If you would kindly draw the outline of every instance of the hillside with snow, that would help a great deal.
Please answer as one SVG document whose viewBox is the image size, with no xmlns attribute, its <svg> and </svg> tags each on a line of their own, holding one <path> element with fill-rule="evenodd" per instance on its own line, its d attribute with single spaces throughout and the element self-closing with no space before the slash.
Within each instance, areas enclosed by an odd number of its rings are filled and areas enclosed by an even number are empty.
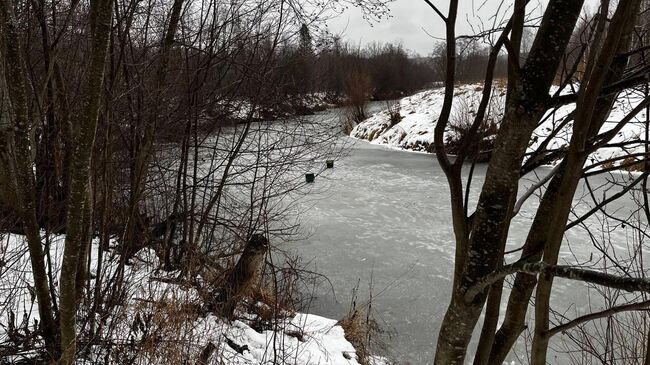
<svg viewBox="0 0 650 365">
<path fill-rule="evenodd" d="M 398 104 L 374 114 L 354 127 L 349 136 L 354 138 L 398 149 L 425 152 L 433 152 L 435 126 L 443 104 L 444 88 L 433 88 L 399 100 Z M 644 140 L 646 112 L 641 112 L 620 128 L 607 146 L 602 147 L 591 155 L 587 164 L 593 164 L 613 158 L 617 159 L 612 165 L 629 167 L 635 154 L 643 153 L 644 147 L 642 140 Z M 563 123 L 574 109 L 576 104 L 569 104 L 548 111 L 534 132 L 527 152 L 536 151 L 543 143 L 547 143 L 545 150 L 552 151 L 564 148 L 570 142 L 572 122 Z M 458 139 L 458 131 L 469 124 L 473 119 L 481 99 L 482 86 L 477 84 L 469 84 L 456 87 L 449 127 L 445 133 L 444 139 L 447 144 Z M 643 98 L 640 92 L 633 90 L 626 90 L 619 95 L 607 121 L 600 132 L 603 133 L 616 128 L 620 122 Z M 503 116 L 503 106 L 505 99 L 505 88 L 498 84 L 492 91 L 492 95 L 485 119 L 487 123 L 498 123 Z M 557 88 L 552 88 L 551 94 L 557 93 Z M 399 118 L 395 117 L 395 112 L 399 112 Z M 492 134 L 485 138 L 494 138 Z"/>
<path fill-rule="evenodd" d="M 158 364 L 176 357 L 197 359 L 197 364 L 248 365 L 290 363 L 300 365 L 358 365 L 357 354 L 338 321 L 311 314 L 287 311 L 278 318 L 261 318 L 271 310 L 266 303 L 251 300 L 238 310 L 235 320 L 230 321 L 205 310 L 196 309 L 206 304 L 194 285 L 184 285 L 179 271 L 166 272 L 161 270 L 157 255 L 152 249 L 142 249 L 123 267 L 121 257 L 112 249 L 100 250 L 96 241 L 91 247 L 90 277 L 94 282 L 100 280 L 110 283 L 118 277 L 124 278 L 126 291 L 119 295 L 119 304 L 110 309 L 112 316 L 99 321 L 104 326 L 92 329 L 99 343 L 113 343 L 114 350 L 108 354 L 105 347 L 88 344 L 80 363 L 145 364 Z M 0 288 L 13 294 L 3 298 L 3 304 L 0 308 L 0 354 L 4 344 L 25 340 L 37 332 L 38 315 L 36 299 L 33 294 L 33 277 L 28 269 L 29 261 L 24 236 L 8 234 L 0 238 Z M 53 236 L 50 242 L 50 252 L 55 268 L 54 277 L 58 277 L 63 253 L 64 236 Z M 29 348 L 38 344 L 27 341 L 24 352 L 2 360 L 2 363 L 29 359 L 35 352 Z M 382 358 L 370 356 L 369 361 L 377 365 L 385 363 Z M 87 334 L 86 320 L 81 320 L 78 331 Z M 96 276 L 98 265 L 102 265 L 102 276 Z M 244 308 L 258 308 L 246 313 Z M 103 252 L 100 261 L 97 252 Z M 157 343 L 148 343 L 155 338 Z"/>
</svg>

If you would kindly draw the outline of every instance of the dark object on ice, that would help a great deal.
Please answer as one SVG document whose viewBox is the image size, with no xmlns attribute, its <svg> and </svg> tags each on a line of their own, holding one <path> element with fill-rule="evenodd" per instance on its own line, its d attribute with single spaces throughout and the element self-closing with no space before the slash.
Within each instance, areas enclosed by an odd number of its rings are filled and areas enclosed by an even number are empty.
<svg viewBox="0 0 650 365">
<path fill-rule="evenodd" d="M 333 168 L 334 166 L 334 160 L 326 160 L 326 166 L 329 170 L 329 168 Z"/>
<path fill-rule="evenodd" d="M 250 351 L 247 345 L 241 345 L 243 346 L 238 345 L 232 340 L 226 336 L 224 334 L 224 337 L 226 340 L 227 345 L 240 354 L 243 354 L 244 351 Z"/>
<path fill-rule="evenodd" d="M 313 173 L 306 173 L 305 176 L 306 182 L 309 183 L 313 183 L 315 179 L 315 174 Z"/>
</svg>

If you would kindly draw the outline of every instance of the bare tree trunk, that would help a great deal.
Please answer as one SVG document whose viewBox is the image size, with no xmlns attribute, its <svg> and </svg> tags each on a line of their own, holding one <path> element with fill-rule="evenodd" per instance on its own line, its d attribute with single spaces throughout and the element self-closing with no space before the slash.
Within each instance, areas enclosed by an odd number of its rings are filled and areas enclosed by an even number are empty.
<svg viewBox="0 0 650 365">
<path fill-rule="evenodd" d="M 77 269 L 84 258 L 80 257 L 83 252 L 82 247 L 86 241 L 84 234 L 88 228 L 84 226 L 84 213 L 88 208 L 87 204 L 89 189 L 90 168 L 100 104 L 111 22 L 113 0 L 92 0 L 90 11 L 91 37 L 91 46 L 90 63 L 85 88 L 85 95 L 83 111 L 75 127 L 74 144 L 75 148 L 72 154 L 70 190 L 68 200 L 66 239 L 60 279 L 60 302 L 61 344 L 62 354 L 60 362 L 64 365 L 73 364 L 76 350 L 76 329 L 77 289 L 76 291 Z"/>
<path fill-rule="evenodd" d="M 645 344 L 646 346 L 643 365 L 650 365 L 650 331 L 648 331 Z"/>
<path fill-rule="evenodd" d="M 568 213 L 571 207 L 572 198 L 581 175 L 582 167 L 589 152 L 583 152 L 578 160 L 570 163 L 562 163 L 558 171 L 551 181 L 543 197 L 523 248 L 522 259 L 533 262 L 541 259 L 544 252 L 545 246 L 559 248 L 566 223 L 566 219 L 558 216 L 568 217 Z M 537 282 L 536 276 L 517 274 L 506 312 L 504 322 L 496 335 L 490 358 L 491 363 L 502 363 L 518 337 L 525 327 L 525 317 L 531 296 Z M 599 131 L 608 116 L 616 95 L 611 95 L 605 98 L 598 99 L 595 111 L 589 122 L 591 124 L 582 128 L 589 128 L 587 139 L 594 137 Z M 621 77 L 627 63 L 625 59 L 618 59 L 608 68 L 608 72 L 603 72 L 599 76 L 606 75 L 606 83 L 614 82 Z M 618 48 L 618 53 L 625 53 L 629 48 L 629 41 L 625 37 L 630 37 L 633 23 L 630 21 L 625 35 Z M 573 176 L 568 180 L 563 177 L 568 174 Z"/>
<path fill-rule="evenodd" d="M 490 364 L 489 360 L 491 348 L 494 341 L 495 334 L 498 323 L 500 311 L 500 307 L 503 289 L 504 280 L 500 280 L 491 286 L 490 289 L 487 301 L 484 320 L 481 329 L 481 333 L 474 360 L 473 365 Z"/>
<path fill-rule="evenodd" d="M 160 63 L 157 70 L 152 113 L 145 122 L 144 133 L 141 140 L 137 141 L 137 149 L 134 158 L 131 187 L 130 210 L 130 216 L 127 224 L 126 235 L 127 255 L 133 255 L 138 248 L 132 246 L 136 244 L 135 239 L 136 231 L 139 227 L 140 211 L 139 205 L 145 188 L 147 172 L 152 153 L 152 148 L 158 123 L 158 117 L 163 101 L 164 88 L 169 59 L 169 51 L 174 44 L 174 39 L 180 20 L 184 0 L 174 0 L 171 11 L 169 22 L 161 46 Z"/>
<path fill-rule="evenodd" d="M 500 281 L 491 286 L 489 293 L 485 312 L 485 316 L 474 360 L 474 365 L 488 365 L 489 361 L 492 344 L 493 344 L 500 314 L 501 301 L 503 292 L 503 281 Z M 521 61 L 519 56 L 521 51 L 521 43 L 525 20 L 525 10 L 528 0 L 516 0 L 514 6 L 513 15 L 511 19 L 512 27 L 509 38 L 510 44 L 509 52 L 508 75 L 513 76 L 508 78 L 508 93 L 506 96 L 506 104 L 512 96 L 511 90 L 515 90 L 517 85 L 518 75 Z M 501 247 L 501 256 L 505 249 L 505 245 L 507 238 L 507 234 L 502 238 Z M 516 191 L 510 197 L 511 201 L 508 203 L 514 206 L 517 197 Z"/>
<path fill-rule="evenodd" d="M 523 274 L 517 274 L 508 303 L 504 321 L 495 335 L 490 356 L 490 363 L 503 363 L 507 355 L 519 336 L 526 329 L 525 318 L 530 298 L 537 281 L 535 276 Z M 561 168 L 551 181 L 541 201 L 533 222 L 521 255 L 523 259 L 533 262 L 541 259 L 548 232 L 546 222 L 552 218 L 556 208 L 554 204 L 561 179 L 558 177 L 563 173 Z"/>
<path fill-rule="evenodd" d="M 93 223 L 93 192 L 92 183 L 89 181 L 84 207 L 82 223 L 84 231 L 82 235 L 77 268 L 75 288 L 76 294 L 76 302 L 80 303 L 83 298 L 84 290 L 84 286 L 87 276 L 87 266 L 89 261 L 90 247 L 94 230 Z"/>
<path fill-rule="evenodd" d="M 509 90 L 511 97 L 507 103 L 504 117 L 492 157 L 487 170 L 485 181 L 474 216 L 472 230 L 460 283 L 454 287 L 451 301 L 441 327 L 435 359 L 436 364 L 463 364 L 467 348 L 473 331 L 486 299 L 486 293 L 482 293 L 469 303 L 464 300 L 464 292 L 476 281 L 495 270 L 502 261 L 501 238 L 507 234 L 510 215 L 512 208 L 504 198 L 516 194 L 521 164 L 532 133 L 545 110 L 544 102 L 548 97 L 548 92 L 582 7 L 582 1 L 550 0 L 532 49 L 525 65 L 518 73 L 514 86 Z M 454 41 L 448 37 L 447 42 Z"/>
<path fill-rule="evenodd" d="M 14 125 L 15 139 L 15 164 L 16 182 L 15 189 L 18 200 L 20 214 L 27 239 L 41 323 L 41 327 L 47 350 L 52 358 L 57 358 L 56 324 L 54 317 L 50 295 L 38 222 L 36 208 L 37 207 L 30 138 L 31 124 L 29 120 L 26 93 L 26 80 L 19 38 L 17 32 L 15 19 L 11 3 L 6 0 L 0 0 L 0 11 L 2 18 L 2 33 L 4 37 L 5 49 L 7 83 L 10 94 L 15 121 Z"/>
<path fill-rule="evenodd" d="M 550 237 L 545 247 L 543 260 L 548 264 L 555 265 L 558 259 L 560 248 L 574 193 L 582 174 L 582 167 L 588 155 L 586 143 L 591 134 L 597 133 L 601 124 L 593 117 L 604 117 L 599 114 L 598 96 L 602 87 L 607 79 L 614 58 L 621 50 L 625 51 L 630 47 L 635 19 L 641 0 L 633 0 L 618 4 L 616 11 L 609 24 L 606 37 L 598 56 L 593 55 L 594 63 L 587 65 L 587 81 L 583 80 L 579 93 L 573 130 L 569 151 L 566 160 L 567 171 L 562 175 L 561 188 L 556 203 L 567 209 L 561 209 L 549 223 Z M 532 364 L 546 365 L 546 357 L 550 336 L 548 336 L 550 301 L 553 280 L 553 276 L 540 276 L 536 293 L 535 318 L 535 330 L 532 348 Z"/>
</svg>

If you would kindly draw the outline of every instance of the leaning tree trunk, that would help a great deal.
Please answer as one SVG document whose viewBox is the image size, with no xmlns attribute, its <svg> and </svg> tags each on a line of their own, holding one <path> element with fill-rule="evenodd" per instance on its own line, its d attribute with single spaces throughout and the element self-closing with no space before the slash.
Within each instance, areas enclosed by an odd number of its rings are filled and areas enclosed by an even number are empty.
<svg viewBox="0 0 650 365">
<path fill-rule="evenodd" d="M 558 203 L 569 207 L 581 176 L 583 166 L 588 155 L 588 138 L 598 133 L 600 126 L 593 118 L 598 116 L 598 97 L 605 82 L 615 56 L 621 51 L 626 51 L 630 44 L 640 0 L 631 0 L 619 3 L 607 29 L 607 35 L 599 52 L 592 65 L 587 64 L 589 77 L 582 82 L 576 106 L 576 114 L 570 146 L 566 160 L 566 166 L 571 167 L 563 174 L 561 186 L 565 189 L 558 194 Z M 553 281 L 553 276 L 540 275 L 536 293 L 535 318 L 535 329 L 532 347 L 532 364 L 545 365 L 550 336 L 548 332 L 550 311 L 550 299 Z M 562 212 L 556 215 L 554 220 L 548 223 L 551 233 L 549 241 L 545 246 L 543 261 L 553 266 L 557 263 L 565 226 L 569 216 L 569 209 L 565 208 Z"/>
<path fill-rule="evenodd" d="M 545 245 L 556 246 L 561 242 L 562 234 L 566 225 L 566 221 L 559 220 L 558 225 L 548 224 L 556 221 L 559 214 L 565 215 L 571 208 L 572 199 L 560 201 L 558 196 L 565 195 L 574 195 L 577 182 L 581 176 L 577 172 L 582 170 L 584 161 L 573 164 L 563 163 L 551 181 L 543 196 L 522 251 L 521 257 L 531 262 L 541 260 Z M 516 277 L 509 299 L 503 324 L 495 336 L 490 357 L 490 363 L 502 363 L 521 333 L 526 327 L 525 319 L 530 299 L 537 282 L 536 276 L 519 273 Z M 598 99 L 596 109 L 591 119 L 587 138 L 589 139 L 597 135 L 608 116 L 612 105 L 616 98 L 616 94 Z M 605 84 L 614 82 L 622 77 L 627 61 L 623 58 L 616 59 L 608 69 Z M 618 49 L 619 54 L 625 53 L 629 48 L 633 22 L 631 22 L 626 34 L 627 40 L 622 41 Z M 572 175 L 572 181 L 568 184 L 562 184 L 563 176 L 568 173 Z M 562 230 L 559 234 L 555 234 L 555 240 L 551 240 L 552 232 L 556 229 Z M 588 156 L 582 155 L 583 160 Z"/>
<path fill-rule="evenodd" d="M 70 187 L 68 198 L 66 239 L 60 279 L 60 304 L 61 344 L 62 354 L 60 363 L 64 365 L 73 364 L 76 350 L 76 320 L 77 298 L 76 291 L 77 270 L 80 265 L 79 261 L 84 259 L 82 246 L 86 240 L 83 233 L 88 231 L 84 224 L 89 224 L 89 220 L 84 218 L 84 213 L 90 210 L 86 205 L 88 195 L 91 159 L 97 124 L 111 24 L 113 0 L 91 0 L 90 16 L 91 34 L 91 48 L 90 63 L 85 84 L 85 96 L 83 110 L 74 128 L 74 149 L 71 156 Z"/>
<path fill-rule="evenodd" d="M 17 28 L 11 2 L 7 0 L 0 0 L 0 15 L 2 19 L 2 33 L 4 37 L 6 66 L 6 76 L 14 117 L 15 149 L 14 153 L 15 179 L 15 191 L 19 206 L 17 210 L 20 214 L 28 245 L 41 325 L 47 350 L 52 358 L 57 358 L 56 333 L 56 324 L 52 310 L 52 306 L 38 222 L 36 208 L 37 207 L 30 138 L 31 124 L 29 120 L 26 93 L 27 84 Z M 8 143 L 4 148 L 11 148 Z"/>
</svg>

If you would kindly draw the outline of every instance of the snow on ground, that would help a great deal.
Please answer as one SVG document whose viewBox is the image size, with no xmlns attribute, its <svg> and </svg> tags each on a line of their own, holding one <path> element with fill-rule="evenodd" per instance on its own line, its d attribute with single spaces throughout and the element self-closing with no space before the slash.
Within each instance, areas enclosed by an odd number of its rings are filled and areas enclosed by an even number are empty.
<svg viewBox="0 0 650 365">
<path fill-rule="evenodd" d="M 384 110 L 376 113 L 356 126 L 351 133 L 351 137 L 367 140 L 375 144 L 385 145 L 397 148 L 418 151 L 426 151 L 433 145 L 435 124 L 443 104 L 444 94 L 444 88 L 434 88 L 399 100 L 399 111 L 402 119 L 399 123 L 392 125 L 389 110 Z M 456 90 L 454 106 L 451 118 L 461 124 L 462 120 L 461 111 L 466 110 L 470 113 L 476 110 L 480 101 L 481 87 L 477 85 L 459 85 Z M 496 93 L 495 98 L 503 98 L 502 94 Z"/>
<path fill-rule="evenodd" d="M 400 122 L 393 124 L 388 109 L 384 109 L 358 124 L 351 132 L 351 137 L 368 141 L 374 144 L 383 145 L 399 149 L 430 152 L 434 142 L 434 129 L 444 100 L 444 88 L 433 88 L 399 100 Z M 608 147 L 601 148 L 590 156 L 587 165 L 615 157 L 621 157 L 614 165 L 626 163 L 624 156 L 644 152 L 643 144 L 630 142 L 644 137 L 646 112 L 641 112 L 619 131 L 609 144 L 614 144 L 626 141 L 631 143 L 624 146 Z M 482 86 L 477 84 L 458 85 L 455 91 L 454 102 L 450 119 L 450 126 L 464 126 L 473 117 L 480 102 Z M 575 108 L 575 104 L 568 104 L 557 109 L 549 111 L 533 134 L 528 151 L 531 152 L 538 148 L 549 135 L 566 117 Z M 625 117 L 644 97 L 638 91 L 626 90 L 619 95 L 607 121 L 600 132 L 602 133 L 617 127 L 617 123 Z M 498 85 L 493 89 L 487 118 L 498 121 L 502 118 L 505 90 L 503 86 Z M 553 150 L 566 146 L 571 137 L 572 123 L 568 123 L 555 135 L 551 137 L 546 149 Z M 444 139 L 446 141 L 455 133 L 453 128 L 447 128 Z M 556 94 L 557 88 L 551 88 L 551 94 Z M 567 93 L 571 90 L 564 89 L 562 93 Z"/>
<path fill-rule="evenodd" d="M 256 315 L 240 313 L 240 319 L 231 322 L 211 314 L 201 316 L 185 309 L 200 302 L 199 295 L 194 286 L 173 283 L 172 279 L 178 277 L 180 273 L 157 271 L 158 260 L 154 250 L 142 249 L 132 260 L 131 265 L 126 265 L 124 277 L 128 285 L 122 304 L 113 309 L 102 334 L 98 335 L 115 343 L 141 343 L 140 353 L 129 363 L 156 364 L 182 354 L 196 360 L 210 342 L 214 347 L 214 352 L 210 359 L 210 364 L 283 364 L 318 365 L 358 364 L 354 347 L 346 340 L 343 328 L 334 320 L 310 314 L 300 313 L 288 314 L 269 329 L 257 331 L 251 327 Z M 37 304 L 33 295 L 33 281 L 24 236 L 6 234 L 0 239 L 0 349 L 10 343 L 10 333 L 23 335 L 34 331 L 38 317 Z M 103 267 L 101 278 L 105 288 L 111 288 L 120 260 L 113 250 L 102 251 Z M 51 236 L 50 249 L 54 266 L 54 278 L 58 277 L 64 242 L 64 236 Z M 96 279 L 98 260 L 98 245 L 95 241 L 92 245 L 91 278 Z M 105 357 L 101 350 L 91 350 L 86 360 L 89 364 Z M 160 340 L 147 349 L 144 332 L 156 333 Z M 111 363 L 123 363 L 124 357 L 119 357 L 120 350 L 114 350 L 111 356 Z M 380 364 L 382 359 L 377 359 L 376 364 Z"/>
</svg>

